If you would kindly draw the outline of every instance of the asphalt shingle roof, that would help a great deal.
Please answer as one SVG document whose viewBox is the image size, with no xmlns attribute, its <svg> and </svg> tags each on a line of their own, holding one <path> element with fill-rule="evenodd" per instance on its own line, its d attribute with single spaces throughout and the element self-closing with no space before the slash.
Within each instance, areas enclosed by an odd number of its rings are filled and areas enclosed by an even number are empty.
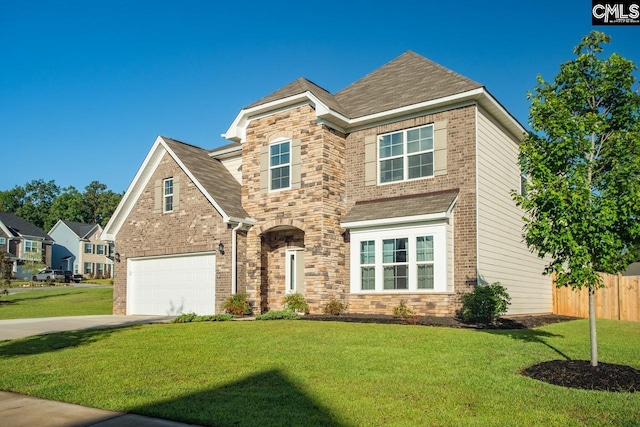
<svg viewBox="0 0 640 427">
<path fill-rule="evenodd" d="M 407 196 L 401 196 L 368 201 L 358 201 L 345 216 L 342 221 L 346 223 L 353 222 L 403 217 L 442 213 L 447 211 L 455 200 L 458 194 L 458 189 L 445 191 L 430 193 Z"/>
<path fill-rule="evenodd" d="M 79 238 L 83 239 L 96 228 L 98 224 L 87 224 L 78 222 L 70 221 L 63 220 L 62 222 L 66 224 Z"/>
<path fill-rule="evenodd" d="M 352 119 L 457 94 L 482 87 L 484 86 L 411 51 L 408 51 L 393 60 L 338 92 L 333 94 L 304 78 L 300 78 L 278 90 L 246 107 L 250 108 L 309 91 L 334 111 Z"/>
<path fill-rule="evenodd" d="M 0 220 L 9 230 L 15 237 L 29 236 L 42 238 L 48 240 L 53 240 L 45 231 L 33 224 L 11 213 L 2 212 L 0 215 Z"/>
<path fill-rule="evenodd" d="M 169 147 L 208 193 L 215 200 L 228 216 L 239 218 L 245 218 L 250 217 L 242 207 L 241 198 L 241 186 L 220 161 L 209 156 L 210 151 L 185 143 L 166 137 L 162 137 Z"/>
</svg>

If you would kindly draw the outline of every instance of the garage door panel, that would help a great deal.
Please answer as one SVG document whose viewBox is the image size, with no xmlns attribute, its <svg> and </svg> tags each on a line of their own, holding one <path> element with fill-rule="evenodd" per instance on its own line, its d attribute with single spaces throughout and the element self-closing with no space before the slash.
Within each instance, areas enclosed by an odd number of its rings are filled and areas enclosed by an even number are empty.
<svg viewBox="0 0 640 427">
<path fill-rule="evenodd" d="M 215 253 L 208 253 L 166 257 L 140 258 L 128 260 L 127 295 L 127 314 L 140 314 L 173 315 L 192 312 L 199 314 L 215 314 Z"/>
</svg>

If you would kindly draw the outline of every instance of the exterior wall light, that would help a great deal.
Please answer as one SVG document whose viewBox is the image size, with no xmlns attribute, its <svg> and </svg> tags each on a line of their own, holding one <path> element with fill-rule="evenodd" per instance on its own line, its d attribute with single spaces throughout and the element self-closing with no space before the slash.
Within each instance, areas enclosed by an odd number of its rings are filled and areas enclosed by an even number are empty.
<svg viewBox="0 0 640 427">
<path fill-rule="evenodd" d="M 120 254 L 116 252 L 114 255 L 114 258 L 115 262 L 119 263 L 120 261 Z"/>
<path fill-rule="evenodd" d="M 224 255 L 225 251 L 224 250 L 224 244 L 221 242 L 219 242 L 218 246 L 218 250 L 221 255 Z"/>
</svg>

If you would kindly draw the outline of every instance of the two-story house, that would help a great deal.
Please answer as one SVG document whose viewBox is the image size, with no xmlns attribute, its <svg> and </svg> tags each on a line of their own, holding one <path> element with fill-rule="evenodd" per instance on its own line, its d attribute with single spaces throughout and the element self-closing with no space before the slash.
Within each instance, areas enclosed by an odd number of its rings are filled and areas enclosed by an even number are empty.
<svg viewBox="0 0 640 427">
<path fill-rule="evenodd" d="M 332 298 L 348 303 L 350 312 L 388 314 L 403 300 L 418 314 L 453 315 L 460 306 L 460 297 L 480 284 L 501 281 L 512 297 L 511 314 L 552 312 L 550 280 L 542 275 L 544 263 L 522 243 L 522 212 L 515 206 L 510 193 L 519 189 L 518 145 L 526 132 L 516 119 L 480 84 L 409 51 L 333 95 L 307 79 L 299 79 L 242 109 L 224 135 L 231 143 L 212 152 L 165 137 L 158 137 L 103 233 L 103 239 L 116 241 L 114 312 L 132 314 L 219 313 L 223 300 L 235 292 L 248 292 L 258 312 L 282 308 L 285 293 L 302 292 L 314 313 Z"/>
<path fill-rule="evenodd" d="M 55 241 L 52 247 L 52 267 L 63 270 L 71 271 L 75 274 L 81 274 L 86 278 L 108 278 L 112 277 L 113 253 L 113 243 L 101 240 L 103 229 L 99 224 L 88 224 L 71 221 L 60 220 L 50 229 L 49 234 Z"/>
<path fill-rule="evenodd" d="M 53 239 L 39 227 L 19 217 L 12 213 L 0 213 L 0 251 L 8 254 L 11 264 L 12 276 L 17 278 L 30 279 L 33 273 L 32 269 L 28 268 L 30 263 L 42 263 L 47 266 L 51 266 L 51 246 L 53 243 Z"/>
</svg>

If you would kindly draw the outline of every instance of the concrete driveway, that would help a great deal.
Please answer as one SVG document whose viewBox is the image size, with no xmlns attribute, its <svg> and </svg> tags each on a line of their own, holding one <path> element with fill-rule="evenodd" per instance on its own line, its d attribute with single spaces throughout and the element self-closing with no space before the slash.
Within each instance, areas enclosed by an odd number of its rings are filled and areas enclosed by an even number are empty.
<svg viewBox="0 0 640 427">
<path fill-rule="evenodd" d="M 174 316 L 152 316 L 130 315 L 94 315 L 90 316 L 75 316 L 40 318 L 22 319 L 0 320 L 0 340 L 8 340 L 22 338 L 37 335 L 76 330 L 110 328 L 140 324 L 159 323 L 165 323 L 171 320 Z"/>
</svg>

